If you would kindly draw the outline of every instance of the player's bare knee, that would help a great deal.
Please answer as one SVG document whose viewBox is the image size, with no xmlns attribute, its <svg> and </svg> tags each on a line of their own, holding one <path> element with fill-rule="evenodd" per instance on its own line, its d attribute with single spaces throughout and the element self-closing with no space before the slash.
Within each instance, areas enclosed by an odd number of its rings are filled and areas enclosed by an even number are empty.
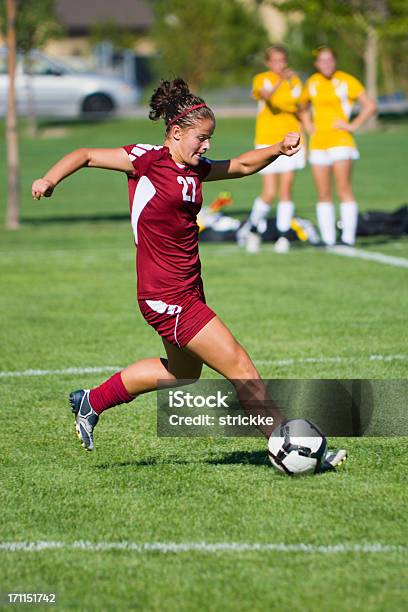
<svg viewBox="0 0 408 612">
<path fill-rule="evenodd" d="M 233 358 L 230 365 L 231 375 L 228 377 L 235 379 L 245 379 L 258 378 L 258 374 L 256 369 L 254 365 L 245 350 L 239 345 L 235 348 Z"/>
</svg>

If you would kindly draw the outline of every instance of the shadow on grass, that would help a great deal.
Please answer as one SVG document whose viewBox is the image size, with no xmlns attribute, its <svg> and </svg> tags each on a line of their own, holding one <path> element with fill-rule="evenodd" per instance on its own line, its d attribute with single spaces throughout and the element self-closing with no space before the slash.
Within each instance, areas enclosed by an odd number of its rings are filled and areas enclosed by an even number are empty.
<svg viewBox="0 0 408 612">
<path fill-rule="evenodd" d="M 359 241 L 355 247 L 360 248 L 365 246 L 380 245 L 385 245 L 402 239 L 408 235 L 406 234 L 400 234 L 398 235 L 378 235 L 370 237 L 365 236 L 359 238 Z"/>
<path fill-rule="evenodd" d="M 30 217 L 21 217 L 21 223 L 30 226 L 37 226 L 55 224 L 99 223 L 110 222 L 130 222 L 130 215 L 127 211 L 122 213 L 91 214 L 75 215 L 61 215 Z M 408 234 L 403 234 L 385 235 L 360 236 L 355 248 L 363 248 L 367 246 L 380 246 L 389 244 L 406 238 Z M 231 213 L 232 216 L 241 220 L 246 219 L 249 211 L 241 209 L 234 209 Z M 236 242 L 229 237 L 229 239 L 208 240 L 202 239 L 202 242 L 210 243 L 231 242 Z M 310 246 L 319 249 L 321 245 L 313 245 L 307 242 L 303 243 L 297 240 L 294 244 L 299 244 L 303 246 Z M 265 242 L 271 242 L 271 240 L 266 239 Z M 225 232 L 229 235 L 233 232 Z M 226 215 L 229 216 L 227 211 Z"/>
<path fill-rule="evenodd" d="M 38 125 L 39 129 L 65 128 L 82 126 L 107 125 L 120 121 L 122 118 L 114 115 L 108 116 L 103 114 L 99 116 L 92 115 L 75 118 L 57 118 L 59 117 L 39 118 Z"/>
<path fill-rule="evenodd" d="M 265 451 L 235 451 L 237 452 L 227 453 L 219 457 L 210 458 L 204 456 L 202 460 L 191 460 L 172 458 L 149 457 L 139 460 L 119 462 L 107 462 L 96 465 L 95 467 L 102 470 L 116 468 L 133 467 L 154 467 L 166 465 L 187 465 L 198 464 L 221 465 L 231 465 L 235 464 L 254 465 L 268 465 L 267 455 Z"/>
<path fill-rule="evenodd" d="M 260 451 L 237 451 L 230 453 L 225 454 L 219 458 L 206 459 L 201 463 L 205 463 L 213 465 L 226 464 L 237 464 L 260 465 L 264 465 L 268 463 L 267 455 L 265 450 Z"/>
</svg>

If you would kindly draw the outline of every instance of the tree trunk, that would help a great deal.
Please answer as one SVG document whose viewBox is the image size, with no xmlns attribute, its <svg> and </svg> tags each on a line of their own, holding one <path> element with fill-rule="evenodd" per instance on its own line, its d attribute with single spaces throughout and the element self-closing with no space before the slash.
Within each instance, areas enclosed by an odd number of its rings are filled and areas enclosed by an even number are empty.
<svg viewBox="0 0 408 612">
<path fill-rule="evenodd" d="M 8 53 L 7 57 L 9 78 L 7 116 L 6 121 L 7 159 L 8 181 L 8 198 L 6 216 L 6 227 L 9 229 L 19 229 L 20 202 L 20 182 L 17 120 L 16 97 L 15 79 L 16 63 L 16 33 L 15 29 L 16 9 L 15 0 L 7 0 L 7 43 Z"/>
<path fill-rule="evenodd" d="M 32 59 L 29 52 L 27 52 L 24 58 L 24 62 L 26 69 L 26 84 L 27 90 L 28 116 L 27 135 L 32 138 L 37 137 L 38 133 L 38 123 L 36 113 L 35 95 L 34 90 L 33 84 L 32 67 Z"/>
<path fill-rule="evenodd" d="M 378 34 L 374 26 L 368 25 L 365 51 L 364 55 L 365 65 L 365 83 L 367 92 L 376 102 L 378 95 L 378 60 L 379 62 L 378 53 Z M 376 116 L 372 116 L 365 125 L 367 129 L 374 129 L 378 124 Z"/>
</svg>

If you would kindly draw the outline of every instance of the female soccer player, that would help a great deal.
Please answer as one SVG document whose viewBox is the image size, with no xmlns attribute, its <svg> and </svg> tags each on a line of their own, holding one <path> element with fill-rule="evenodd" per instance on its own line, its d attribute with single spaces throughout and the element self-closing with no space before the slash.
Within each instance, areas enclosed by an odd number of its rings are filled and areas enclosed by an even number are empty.
<svg viewBox="0 0 408 612">
<path fill-rule="evenodd" d="M 376 104 L 366 93 L 362 84 L 352 75 L 336 69 L 336 56 L 330 47 L 322 47 L 317 50 L 315 64 L 317 71 L 305 83 L 301 98 L 302 109 L 300 115 L 306 131 L 310 136 L 310 161 L 318 197 L 317 212 L 318 225 L 323 243 L 329 246 L 334 245 L 336 240 L 335 213 L 332 196 L 331 181 L 334 174 L 337 194 L 340 200 L 340 215 L 342 228 L 341 241 L 347 245 L 353 245 L 355 241 L 358 213 L 358 208 L 353 194 L 351 182 L 352 161 L 360 157 L 352 133 L 365 123 L 376 111 Z M 360 106 L 360 113 L 350 121 L 351 109 L 356 100 Z"/>
<path fill-rule="evenodd" d="M 255 173 L 282 155 L 292 156 L 300 150 L 299 133 L 290 133 L 274 146 L 248 152 L 227 161 L 211 161 L 203 156 L 208 151 L 215 124 L 214 114 L 202 99 L 192 94 L 183 80 L 177 79 L 171 82 L 163 81 L 151 98 L 149 118 L 155 121 L 163 117 L 166 128 L 164 145 L 135 144 L 113 149 L 77 149 L 60 160 L 44 176 L 32 183 L 33 198 L 51 195 L 59 182 L 80 168 L 93 167 L 122 171 L 127 175 L 131 218 L 137 252 L 137 281 L 139 306 L 143 316 L 162 338 L 168 359 L 145 359 L 134 363 L 91 390 L 81 390 L 70 393 L 70 402 L 76 418 L 77 434 L 86 450 L 94 449 L 93 431 L 101 413 L 108 408 L 131 401 L 139 395 L 157 389 L 159 380 L 175 385 L 178 379 L 198 380 L 204 363 L 234 383 L 244 410 L 256 399 L 255 411 L 272 405 L 258 372 L 244 348 L 239 344 L 230 331 L 205 302 L 198 249 L 198 229 L 196 218 L 202 204 L 202 182 L 241 177 Z M 273 428 L 261 428 L 265 436 L 270 435 Z"/>
<path fill-rule="evenodd" d="M 268 71 L 257 74 L 253 79 L 252 96 L 260 102 L 256 121 L 255 144 L 257 148 L 263 148 L 281 140 L 288 131 L 300 132 L 300 123 L 296 115 L 298 108 L 302 87 L 301 81 L 288 66 L 288 57 L 286 49 L 281 46 L 272 46 L 266 50 L 265 61 Z M 277 252 L 284 253 L 288 251 L 289 245 L 287 235 L 294 212 L 294 204 L 292 200 L 292 187 L 296 171 L 305 167 L 305 155 L 303 147 L 294 155 L 281 157 L 261 170 L 262 182 L 262 193 L 255 199 L 248 222 L 237 236 L 240 241 L 246 233 L 246 247 L 249 252 L 258 252 L 261 240 L 257 228 L 258 224 L 267 217 L 273 200 L 279 191 L 279 200 L 277 206 L 277 228 L 280 236 L 274 247 Z"/>
</svg>

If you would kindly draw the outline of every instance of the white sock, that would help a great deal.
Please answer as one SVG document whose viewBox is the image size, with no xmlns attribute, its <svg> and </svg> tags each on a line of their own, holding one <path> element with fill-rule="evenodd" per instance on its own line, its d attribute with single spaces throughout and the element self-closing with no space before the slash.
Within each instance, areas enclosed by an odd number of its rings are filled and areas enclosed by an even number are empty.
<svg viewBox="0 0 408 612">
<path fill-rule="evenodd" d="M 286 233 L 290 228 L 291 220 L 292 220 L 295 208 L 293 201 L 280 201 L 277 206 L 277 218 L 276 222 L 277 228 L 280 233 Z"/>
<path fill-rule="evenodd" d="M 249 220 L 250 224 L 256 227 L 260 221 L 266 218 L 270 210 L 270 206 L 266 203 L 259 197 L 257 197 L 254 202 L 250 215 Z"/>
<path fill-rule="evenodd" d="M 335 223 L 335 211 L 334 206 L 332 202 L 319 202 L 316 207 L 318 224 L 321 237 L 324 243 L 329 246 L 334 246 L 336 238 Z"/>
<path fill-rule="evenodd" d="M 356 233 L 358 217 L 358 207 L 355 201 L 349 201 L 347 202 L 342 202 L 340 205 L 340 215 L 342 226 L 342 233 L 341 237 L 343 242 L 354 246 Z"/>
</svg>

